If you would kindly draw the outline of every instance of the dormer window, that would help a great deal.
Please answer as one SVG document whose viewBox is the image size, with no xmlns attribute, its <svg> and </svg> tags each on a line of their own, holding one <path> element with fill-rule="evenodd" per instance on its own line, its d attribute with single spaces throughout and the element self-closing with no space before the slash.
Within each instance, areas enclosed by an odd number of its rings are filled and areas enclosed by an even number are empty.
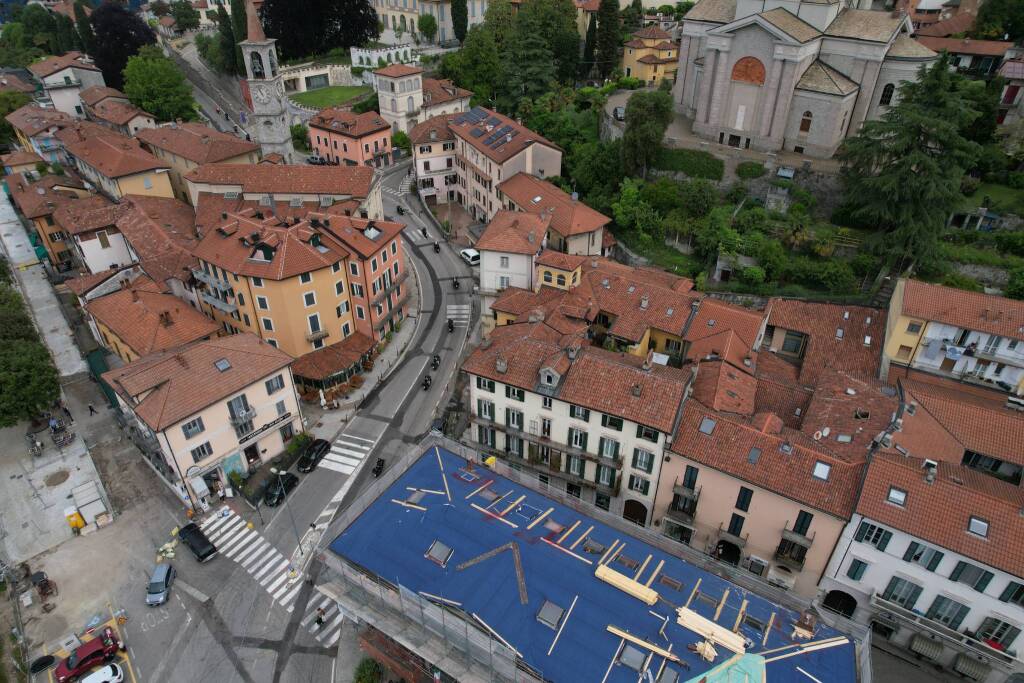
<svg viewBox="0 0 1024 683">
<path fill-rule="evenodd" d="M 989 529 L 989 523 L 985 520 L 979 517 L 971 516 L 969 520 L 968 531 L 972 534 L 985 538 L 987 538 Z"/>
<path fill-rule="evenodd" d="M 545 385 L 549 386 L 553 386 L 556 381 L 554 373 L 547 371 L 542 371 L 542 381 Z"/>
</svg>

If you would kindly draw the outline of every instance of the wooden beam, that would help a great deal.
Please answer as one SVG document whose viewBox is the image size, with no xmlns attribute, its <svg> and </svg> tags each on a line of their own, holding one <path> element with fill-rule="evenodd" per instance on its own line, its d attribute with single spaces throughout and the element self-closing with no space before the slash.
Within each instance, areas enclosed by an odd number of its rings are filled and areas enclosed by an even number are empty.
<svg viewBox="0 0 1024 683">
<path fill-rule="evenodd" d="M 594 526 L 592 524 L 586 531 L 573 542 L 570 548 L 574 550 L 589 534 L 593 530 Z"/>
<path fill-rule="evenodd" d="M 640 576 L 644 571 L 652 558 L 652 554 L 648 554 L 646 558 L 636 572 L 634 576 L 634 580 L 638 580 Z"/>
<path fill-rule="evenodd" d="M 611 556 L 610 556 L 605 564 L 609 564 L 615 560 L 626 546 L 626 542 L 623 542 Z"/>
<path fill-rule="evenodd" d="M 391 499 L 391 502 L 402 506 L 407 508 L 414 509 L 421 511 L 427 511 L 427 508 L 419 505 L 395 499 Z"/>
<path fill-rule="evenodd" d="M 713 621 L 717 622 L 723 609 L 726 602 L 729 594 L 729 590 L 730 589 L 726 588 L 717 606 Z"/>
<path fill-rule="evenodd" d="M 599 565 L 594 573 L 596 577 L 635 598 L 644 602 L 649 605 L 653 605 L 657 603 L 658 593 L 652 589 L 645 586 L 606 565 Z"/>
<path fill-rule="evenodd" d="M 600 559 L 598 564 L 603 564 L 605 560 L 611 553 L 619 542 L 617 538 L 606 550 Z"/>
<path fill-rule="evenodd" d="M 748 599 L 744 598 L 739 611 L 733 627 L 733 632 L 738 632 L 739 627 L 742 620 L 745 615 L 746 610 L 748 603 Z"/>
<path fill-rule="evenodd" d="M 462 603 L 431 594 L 420 590 L 419 594 L 430 599 L 453 605 L 458 607 L 462 607 Z"/>
<path fill-rule="evenodd" d="M 664 560 L 660 560 L 654 571 L 645 584 L 648 588 L 658 576 L 665 562 Z"/>
<path fill-rule="evenodd" d="M 494 519 L 504 523 L 514 528 L 518 528 L 518 526 L 512 522 L 503 518 L 491 511 L 487 509 L 481 507 L 475 504 L 471 504 L 471 507 L 488 516 Z"/>
<path fill-rule="evenodd" d="M 850 642 L 844 637 L 831 639 L 803 645 L 799 645 L 797 651 L 789 652 L 770 658 L 764 660 L 766 664 L 813 651 L 835 647 Z"/>
<path fill-rule="evenodd" d="M 471 498 L 493 484 L 495 480 L 487 480 L 480 486 L 465 497 L 466 501 Z"/>
<path fill-rule="evenodd" d="M 770 617 L 769 621 L 766 627 L 762 642 L 762 648 L 766 645 L 776 614 L 777 613 L 773 612 Z"/>
<path fill-rule="evenodd" d="M 557 543 L 560 544 L 573 532 L 580 523 L 580 520 L 576 520 L 565 532 L 558 540 Z"/>
<path fill-rule="evenodd" d="M 522 495 L 513 502 L 501 512 L 498 514 L 502 517 L 508 514 L 511 510 L 525 499 L 526 495 Z"/>
<path fill-rule="evenodd" d="M 542 537 L 541 540 L 550 546 L 563 552 L 589 565 L 593 565 L 592 561 L 573 552 L 547 539 Z"/>
<path fill-rule="evenodd" d="M 688 599 L 684 606 L 688 608 L 696 594 L 701 583 L 702 578 L 698 576 L 698 579 L 694 586 Z"/>
<path fill-rule="evenodd" d="M 606 682 L 612 668 L 615 664 L 619 656 L 625 641 L 624 639 L 620 639 L 620 641 L 617 646 L 616 651 L 611 660 L 604 676 L 601 681 L 601 683 L 605 683 Z"/>
<path fill-rule="evenodd" d="M 495 506 L 514 492 L 511 490 L 492 501 L 487 507 L 489 509 Z"/>
<path fill-rule="evenodd" d="M 570 617 L 579 595 L 576 595 L 573 600 L 566 614 L 562 620 L 550 647 L 547 653 L 548 656 L 550 656 L 556 645 L 564 628 Z"/>
<path fill-rule="evenodd" d="M 612 625 L 607 625 L 607 630 L 617 636 L 642 647 L 669 660 L 676 662 L 681 660 L 670 651 L 636 637 L 621 629 Z"/>
<path fill-rule="evenodd" d="M 539 516 L 532 521 L 526 528 L 531 529 L 538 524 L 548 516 L 555 508 L 549 508 Z"/>
</svg>

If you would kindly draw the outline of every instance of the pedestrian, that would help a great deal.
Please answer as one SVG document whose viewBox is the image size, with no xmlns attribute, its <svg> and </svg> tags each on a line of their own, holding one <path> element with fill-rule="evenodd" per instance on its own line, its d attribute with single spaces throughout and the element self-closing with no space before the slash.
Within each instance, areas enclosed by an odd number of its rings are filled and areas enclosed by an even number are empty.
<svg viewBox="0 0 1024 683">
<path fill-rule="evenodd" d="M 326 612 L 322 607 L 317 609 L 317 615 L 315 621 L 318 627 L 323 627 L 325 620 L 325 616 Z"/>
<path fill-rule="evenodd" d="M 89 403 L 88 406 L 89 414 L 90 416 L 98 414 L 97 413 L 97 411 L 93 405 L 93 404 Z"/>
<path fill-rule="evenodd" d="M 67 418 L 69 422 L 73 423 L 73 417 L 70 411 L 67 407 L 65 403 L 61 400 L 60 405 L 63 412 Z"/>
</svg>

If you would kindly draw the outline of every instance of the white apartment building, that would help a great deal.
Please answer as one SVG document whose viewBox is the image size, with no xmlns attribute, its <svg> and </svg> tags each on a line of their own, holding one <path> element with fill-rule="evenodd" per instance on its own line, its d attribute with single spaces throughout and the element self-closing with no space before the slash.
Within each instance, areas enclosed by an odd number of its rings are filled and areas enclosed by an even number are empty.
<svg viewBox="0 0 1024 683">
<path fill-rule="evenodd" d="M 422 199 L 429 205 L 445 204 L 455 200 L 458 177 L 455 167 L 455 137 L 447 124 L 453 115 L 445 114 L 430 118 L 414 126 L 409 133 L 414 160 L 413 165 L 416 178 L 416 187 Z"/>
<path fill-rule="evenodd" d="M 28 67 L 40 81 L 54 108 L 72 116 L 85 117 L 85 111 L 80 95 L 81 91 L 94 86 L 104 86 L 105 82 L 101 71 L 88 56 L 73 50 L 61 56 L 51 57 Z"/>
<path fill-rule="evenodd" d="M 374 86 L 378 96 L 380 114 L 392 127 L 393 131 L 410 132 L 415 125 L 440 115 L 466 112 L 472 92 L 455 86 L 450 80 L 440 80 L 422 77 L 423 69 L 417 66 L 408 64 L 392 64 L 374 71 Z"/>
<path fill-rule="evenodd" d="M 493 321 L 490 305 L 503 290 L 512 287 L 533 291 L 535 287 L 535 260 L 545 246 L 550 217 L 504 210 L 496 213 L 475 245 L 480 254 L 480 293 L 482 297 L 482 320 Z"/>
</svg>

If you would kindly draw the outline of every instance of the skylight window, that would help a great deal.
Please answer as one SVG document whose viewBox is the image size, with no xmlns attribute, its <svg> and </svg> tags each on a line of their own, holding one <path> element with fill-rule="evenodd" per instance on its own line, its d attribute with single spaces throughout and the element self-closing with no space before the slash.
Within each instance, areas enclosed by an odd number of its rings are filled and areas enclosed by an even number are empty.
<svg viewBox="0 0 1024 683">
<path fill-rule="evenodd" d="M 756 464 L 758 461 L 762 453 L 761 449 L 757 447 L 752 447 L 748 455 L 748 462 L 751 464 Z"/>
<path fill-rule="evenodd" d="M 708 435 L 712 434 L 717 424 L 713 418 L 709 417 L 704 417 L 701 422 L 699 426 L 699 431 L 704 434 Z"/>
<path fill-rule="evenodd" d="M 551 601 L 545 600 L 537 616 L 538 621 L 553 629 L 557 629 L 565 610 Z"/>
<path fill-rule="evenodd" d="M 427 551 L 424 557 L 444 568 L 452 556 L 454 551 L 445 544 L 435 539 Z"/>
<path fill-rule="evenodd" d="M 831 469 L 831 465 L 821 461 L 817 461 L 814 467 L 813 474 L 814 478 L 825 481 L 829 479 Z"/>
<path fill-rule="evenodd" d="M 853 436 L 849 434 L 838 434 L 836 438 L 837 442 L 845 444 L 852 443 Z"/>
<path fill-rule="evenodd" d="M 904 508 L 907 496 L 907 492 L 896 487 L 890 487 L 886 501 Z"/>
<path fill-rule="evenodd" d="M 842 340 L 844 337 L 844 332 L 843 328 L 837 328 L 836 330 L 836 334 L 835 336 L 837 340 Z"/>
<path fill-rule="evenodd" d="M 230 362 L 226 358 L 222 358 L 214 361 L 215 368 L 220 372 L 224 372 L 231 368 Z"/>
<path fill-rule="evenodd" d="M 871 336 L 867 335 L 864 338 L 864 346 L 871 346 L 872 340 Z"/>
<path fill-rule="evenodd" d="M 985 520 L 979 517 L 971 516 L 969 522 L 968 531 L 973 534 L 982 537 L 988 537 L 989 523 Z"/>
</svg>

